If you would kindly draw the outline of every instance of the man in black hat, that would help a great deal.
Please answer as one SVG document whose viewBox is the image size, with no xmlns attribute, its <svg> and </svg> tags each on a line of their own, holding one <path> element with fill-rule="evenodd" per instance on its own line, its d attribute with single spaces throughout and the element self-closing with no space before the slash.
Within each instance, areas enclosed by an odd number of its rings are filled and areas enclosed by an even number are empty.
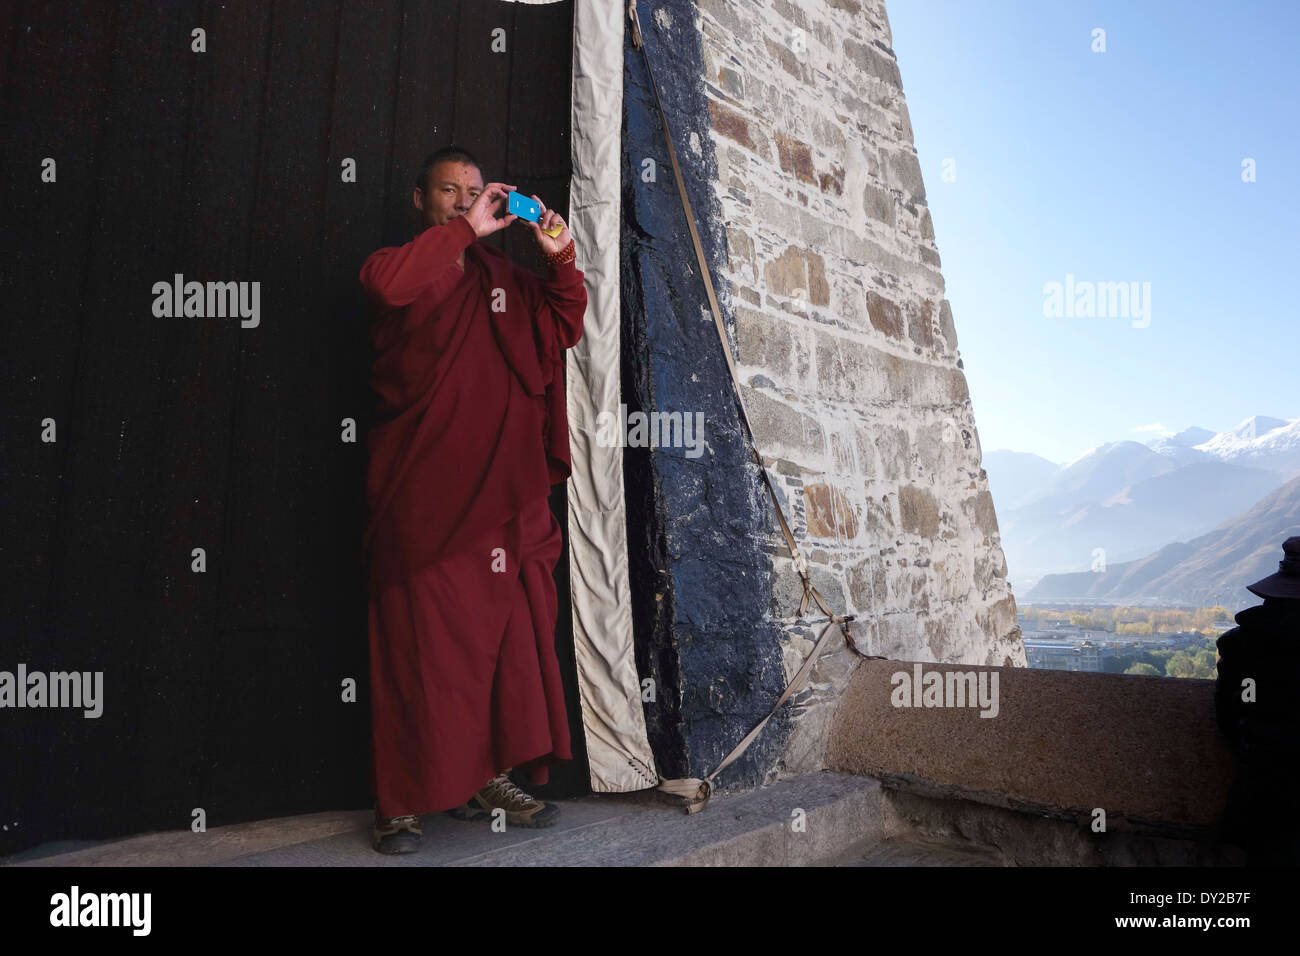
<svg viewBox="0 0 1300 956">
<path fill-rule="evenodd" d="M 1215 700 L 1217 723 L 1237 761 L 1237 770 L 1221 824 L 1222 838 L 1245 849 L 1249 865 L 1295 865 L 1300 862 L 1300 730 L 1300 626 L 1300 535 L 1285 539 L 1279 571 L 1246 587 L 1265 603 L 1245 609 L 1234 616 L 1238 626 L 1222 635 L 1217 642 L 1220 655 Z"/>
</svg>

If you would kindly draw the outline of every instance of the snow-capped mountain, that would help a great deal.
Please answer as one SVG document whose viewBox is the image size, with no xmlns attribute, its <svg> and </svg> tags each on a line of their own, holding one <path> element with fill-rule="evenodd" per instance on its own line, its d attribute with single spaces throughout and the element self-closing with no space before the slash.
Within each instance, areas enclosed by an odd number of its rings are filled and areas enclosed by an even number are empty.
<svg viewBox="0 0 1300 956">
<path fill-rule="evenodd" d="M 1196 460 L 1205 460 L 1208 456 L 1206 452 L 1199 449 L 1196 446 L 1207 442 L 1215 437 L 1215 433 L 1208 429 L 1193 426 L 1171 436 L 1160 437 L 1147 442 L 1147 447 L 1161 455 L 1184 464 Z"/>
<path fill-rule="evenodd" d="M 1300 419 L 1288 421 L 1264 416 L 1253 416 L 1230 430 L 1218 434 L 1194 447 L 1198 450 L 1221 461 L 1277 472 L 1286 480 L 1300 474 Z"/>
<path fill-rule="evenodd" d="M 1246 509 L 1300 473 L 1300 422 L 1257 415 L 1220 434 L 1196 426 L 1143 443 L 1126 440 L 1105 443 L 1058 467 L 1036 455 L 1006 451 L 987 452 L 984 462 L 996 508 L 1009 577 L 1018 590 L 1047 574 L 1087 569 L 1099 549 L 1111 563 L 1139 558 L 1172 543 L 1197 537 Z"/>
</svg>

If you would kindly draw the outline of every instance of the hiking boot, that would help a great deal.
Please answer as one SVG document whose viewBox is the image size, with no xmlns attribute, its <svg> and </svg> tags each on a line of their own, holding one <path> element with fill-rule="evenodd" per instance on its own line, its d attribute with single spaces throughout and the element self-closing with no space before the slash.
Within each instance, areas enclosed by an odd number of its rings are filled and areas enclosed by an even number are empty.
<svg viewBox="0 0 1300 956">
<path fill-rule="evenodd" d="M 373 834 L 373 848 L 379 852 L 387 854 L 398 854 L 416 852 L 422 843 L 422 828 L 418 815 L 406 815 L 387 819 L 376 819 Z"/>
<path fill-rule="evenodd" d="M 447 812 L 458 819 L 469 820 L 485 815 L 491 817 L 493 809 L 500 808 L 505 810 L 507 826 L 513 826 L 537 828 L 551 826 L 559 816 L 560 810 L 558 806 L 541 801 L 524 792 L 509 779 L 508 773 L 503 772 L 497 775 L 466 803 Z"/>
</svg>

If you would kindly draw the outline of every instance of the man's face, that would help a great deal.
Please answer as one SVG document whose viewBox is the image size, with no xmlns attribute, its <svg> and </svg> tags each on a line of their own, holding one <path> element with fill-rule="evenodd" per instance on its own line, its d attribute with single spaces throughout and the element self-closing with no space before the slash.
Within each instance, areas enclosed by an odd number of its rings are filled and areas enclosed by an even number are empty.
<svg viewBox="0 0 1300 956">
<path fill-rule="evenodd" d="M 415 189 L 413 195 L 414 206 L 421 210 L 424 226 L 444 225 L 467 211 L 474 200 L 485 187 L 478 167 L 455 161 L 444 161 L 435 165 L 429 174 L 426 190 Z"/>
</svg>

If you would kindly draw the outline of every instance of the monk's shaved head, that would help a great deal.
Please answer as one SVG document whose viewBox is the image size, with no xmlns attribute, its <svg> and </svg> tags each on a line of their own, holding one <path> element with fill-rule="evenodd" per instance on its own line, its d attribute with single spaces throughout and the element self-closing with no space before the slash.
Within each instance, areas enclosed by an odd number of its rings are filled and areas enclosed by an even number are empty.
<svg viewBox="0 0 1300 956">
<path fill-rule="evenodd" d="M 484 188 L 483 178 L 478 166 L 453 159 L 443 159 L 435 164 L 428 173 L 425 188 L 416 187 L 413 193 L 413 205 L 420 211 L 424 228 L 444 225 L 465 213 Z"/>
<path fill-rule="evenodd" d="M 482 177 L 482 165 L 474 154 L 468 150 L 453 144 L 441 148 L 427 155 L 422 163 L 415 182 L 415 187 L 424 190 L 429 188 L 429 177 L 435 167 L 440 163 L 446 161 L 452 161 L 478 168 Z"/>
</svg>

